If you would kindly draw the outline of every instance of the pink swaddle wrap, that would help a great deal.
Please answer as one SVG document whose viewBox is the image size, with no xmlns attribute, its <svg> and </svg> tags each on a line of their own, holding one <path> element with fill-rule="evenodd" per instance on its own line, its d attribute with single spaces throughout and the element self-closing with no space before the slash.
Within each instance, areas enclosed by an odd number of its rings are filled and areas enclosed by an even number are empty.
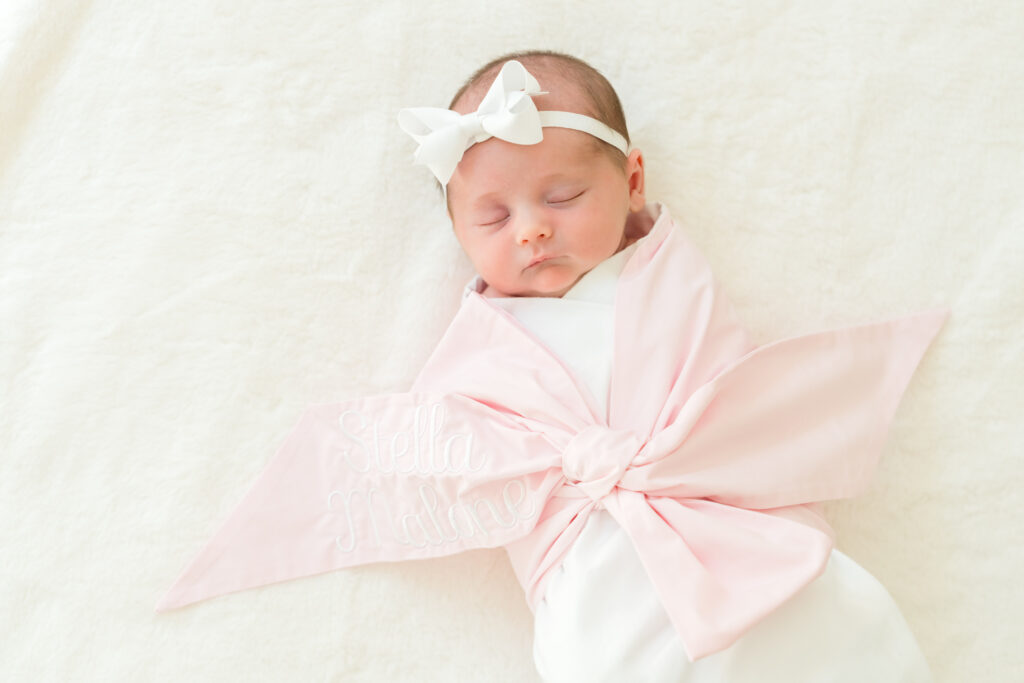
<svg viewBox="0 0 1024 683">
<path fill-rule="evenodd" d="M 822 573 L 832 548 L 832 533 L 813 503 L 856 495 L 866 488 L 880 456 L 889 424 L 912 373 L 949 312 L 942 310 L 793 337 L 759 347 L 752 345 L 701 255 L 659 204 L 646 209 L 654 223 L 625 265 L 617 283 L 613 361 L 606 422 L 595 398 L 567 366 L 506 312 L 471 291 L 410 391 L 309 408 L 236 510 L 157 606 L 164 611 L 216 595 L 358 564 L 444 556 L 472 548 L 505 546 L 532 610 L 593 509 L 603 505 L 628 534 L 692 661 L 723 649 Z"/>
</svg>

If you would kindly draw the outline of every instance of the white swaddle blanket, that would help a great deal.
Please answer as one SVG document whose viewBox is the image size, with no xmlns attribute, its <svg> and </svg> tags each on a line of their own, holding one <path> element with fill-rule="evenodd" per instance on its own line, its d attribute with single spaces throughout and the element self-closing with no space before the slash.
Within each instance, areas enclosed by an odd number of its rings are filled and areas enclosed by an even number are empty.
<svg viewBox="0 0 1024 683">
<path fill-rule="evenodd" d="M 920 683 L 932 680 L 926 662 L 899 609 L 883 586 L 842 552 L 834 551 L 824 574 L 726 650 L 691 663 L 626 533 L 604 508 L 595 510 L 551 582 L 535 613 L 534 660 L 541 677 L 548 682 L 611 681 L 770 683 L 893 681 L 903 683 Z M 613 310 L 618 276 L 636 243 L 590 270 L 563 298 L 524 297 L 491 299 L 527 327 L 575 372 L 607 411 L 613 340 Z"/>
</svg>

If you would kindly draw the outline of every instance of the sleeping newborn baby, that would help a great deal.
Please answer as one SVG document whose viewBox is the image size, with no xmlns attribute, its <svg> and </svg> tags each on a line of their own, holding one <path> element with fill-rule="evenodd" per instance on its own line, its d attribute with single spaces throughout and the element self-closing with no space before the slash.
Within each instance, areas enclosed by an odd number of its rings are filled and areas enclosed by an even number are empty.
<svg viewBox="0 0 1024 683">
<path fill-rule="evenodd" d="M 607 410 L 616 280 L 629 254 L 665 210 L 645 204 L 643 155 L 631 148 L 622 109 L 614 89 L 601 74 L 580 60 L 562 54 L 533 52 L 504 55 L 478 70 L 454 97 L 449 109 L 462 115 L 494 106 L 496 79 L 512 80 L 529 92 L 533 77 L 538 84 L 530 98 L 544 120 L 543 139 L 524 143 L 481 134 L 454 163 L 435 164 L 421 146 L 419 162 L 430 166 L 442 184 L 455 235 L 477 272 L 466 291 L 477 291 L 514 316 L 569 366 Z M 728 681 L 732 683 L 824 681 L 930 681 L 929 671 L 915 640 L 892 598 L 874 578 L 838 550 L 821 576 L 726 649 L 691 663 L 627 534 L 600 504 L 552 576 L 535 611 L 534 659 L 539 672 L 546 681 Z M 420 140 L 422 131 L 407 109 L 400 120 L 405 130 Z M 558 119 L 562 112 L 583 114 L 591 120 Z M 510 545 L 510 558 L 517 564 L 515 545 Z M 529 106 L 524 97 L 509 107 Z"/>
<path fill-rule="evenodd" d="M 478 273 L 466 286 L 460 308 L 408 392 L 363 397 L 309 408 L 241 503 L 159 603 L 164 611 L 220 594 L 361 564 L 440 557 L 476 548 L 504 547 L 535 618 L 533 654 L 537 670 L 546 681 L 647 681 L 757 683 L 928 681 L 928 667 L 898 607 L 877 580 L 835 547 L 819 503 L 865 492 L 882 450 L 890 421 L 915 368 L 948 314 L 941 310 L 795 336 L 759 346 L 751 341 L 703 257 L 663 205 L 645 202 L 643 156 L 630 143 L 616 92 L 596 70 L 568 55 L 532 52 L 501 56 L 472 76 L 447 109 L 405 109 L 398 123 L 420 143 L 415 156 L 440 182 L 456 236 Z"/>
<path fill-rule="evenodd" d="M 447 203 L 456 237 L 486 285 L 484 296 L 562 297 L 588 272 L 637 238 L 626 234 L 627 217 L 644 209 L 644 170 L 641 150 L 625 151 L 580 130 L 548 126 L 540 143 L 530 145 L 516 144 L 495 138 L 468 148 L 447 184 Z M 579 113 L 611 121 L 612 130 L 622 136 L 621 144 L 629 144 L 619 99 L 604 78 L 572 59 L 534 58 L 543 73 L 549 93 L 532 96 L 537 109 Z M 463 115 L 476 110 L 503 62 L 498 62 L 474 78 L 456 95 L 451 109 Z"/>
</svg>

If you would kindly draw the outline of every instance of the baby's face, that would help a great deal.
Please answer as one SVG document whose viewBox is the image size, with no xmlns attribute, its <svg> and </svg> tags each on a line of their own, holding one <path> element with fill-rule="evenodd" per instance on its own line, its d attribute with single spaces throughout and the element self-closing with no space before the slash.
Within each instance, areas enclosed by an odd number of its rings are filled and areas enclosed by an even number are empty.
<svg viewBox="0 0 1024 683">
<path fill-rule="evenodd" d="M 597 149 L 588 133 L 549 126 L 543 129 L 543 141 L 534 145 L 519 145 L 492 138 L 467 150 L 447 186 L 455 235 L 478 272 L 498 296 L 534 296 L 559 297 L 569 290 L 583 275 L 624 246 L 624 230 L 628 213 L 644 207 L 642 160 L 639 150 L 632 150 L 624 170 Z"/>
</svg>

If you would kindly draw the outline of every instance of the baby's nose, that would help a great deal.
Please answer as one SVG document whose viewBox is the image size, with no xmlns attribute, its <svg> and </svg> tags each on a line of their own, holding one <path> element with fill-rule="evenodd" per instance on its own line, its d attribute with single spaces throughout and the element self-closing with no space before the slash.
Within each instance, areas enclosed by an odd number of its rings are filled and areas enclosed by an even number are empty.
<svg viewBox="0 0 1024 683">
<path fill-rule="evenodd" d="M 551 227 L 545 222 L 538 220 L 525 220 L 520 225 L 517 235 L 517 240 L 520 245 L 524 245 L 537 240 L 547 238 L 551 236 Z"/>
</svg>

